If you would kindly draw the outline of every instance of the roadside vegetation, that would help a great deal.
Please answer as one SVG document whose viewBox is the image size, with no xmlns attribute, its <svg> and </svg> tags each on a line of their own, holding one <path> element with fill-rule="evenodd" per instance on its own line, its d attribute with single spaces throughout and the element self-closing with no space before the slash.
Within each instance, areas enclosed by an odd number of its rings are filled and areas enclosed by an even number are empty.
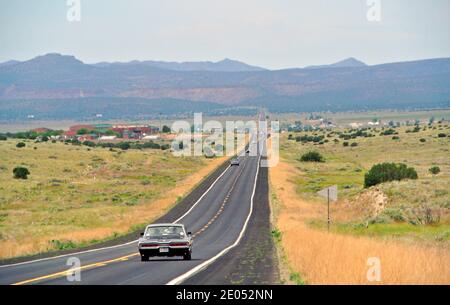
<svg viewBox="0 0 450 305">
<path fill-rule="evenodd" d="M 382 283 L 450 283 L 450 272 L 447 267 L 450 262 L 450 124 L 436 121 L 429 125 L 376 127 L 360 129 L 347 129 L 317 130 L 297 132 L 291 131 L 282 135 L 280 141 L 281 164 L 270 170 L 271 190 L 278 198 L 275 226 L 280 233 L 282 245 L 292 272 L 298 272 L 300 277 L 308 283 L 322 284 L 343 283 L 376 284 L 367 281 L 366 274 L 368 257 L 380 257 L 382 266 Z M 339 191 L 339 200 L 331 206 L 331 231 L 327 234 L 326 215 L 326 200 L 317 195 L 318 190 L 337 184 Z M 326 162 L 305 162 L 298 156 L 306 156 L 310 151 L 318 152 Z M 301 139 L 317 139 L 309 141 Z"/>
<path fill-rule="evenodd" d="M 5 258 L 84 246 L 103 240 L 113 238 L 134 230 L 161 216 L 215 168 L 223 162 L 225 158 L 174 157 L 168 150 L 154 149 L 122 149 L 69 143 L 23 139 L 8 139 L 0 141 L 0 258 Z"/>
</svg>

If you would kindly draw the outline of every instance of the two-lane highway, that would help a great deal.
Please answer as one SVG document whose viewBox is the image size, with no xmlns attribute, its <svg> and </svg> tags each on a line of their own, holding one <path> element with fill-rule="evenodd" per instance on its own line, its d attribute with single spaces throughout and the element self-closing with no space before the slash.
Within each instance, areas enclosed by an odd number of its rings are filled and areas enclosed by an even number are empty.
<svg viewBox="0 0 450 305">
<path fill-rule="evenodd" d="M 180 216 L 177 222 L 185 224 L 187 230 L 195 235 L 192 261 L 185 261 L 180 258 L 154 258 L 147 262 L 141 262 L 137 249 L 136 241 L 122 245 L 72 254 L 63 256 L 11 265 L 0 266 L 0 284 L 80 284 L 84 285 L 93 284 L 179 284 L 197 272 L 212 264 L 230 249 L 237 246 L 244 233 L 252 212 L 253 200 L 259 170 L 260 156 L 241 156 L 240 166 L 227 167 L 211 186 L 185 214 Z M 69 257 L 76 257 L 80 260 L 81 281 L 77 282 L 67 281 L 66 272 L 69 267 L 66 263 Z"/>
</svg>

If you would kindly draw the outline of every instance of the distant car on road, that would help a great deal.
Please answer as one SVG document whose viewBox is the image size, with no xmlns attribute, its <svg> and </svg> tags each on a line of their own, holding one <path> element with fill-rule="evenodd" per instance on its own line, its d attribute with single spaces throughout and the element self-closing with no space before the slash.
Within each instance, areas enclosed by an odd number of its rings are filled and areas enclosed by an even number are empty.
<svg viewBox="0 0 450 305">
<path fill-rule="evenodd" d="M 233 158 L 230 163 L 231 166 L 239 166 L 240 162 L 238 158 Z"/>
<path fill-rule="evenodd" d="M 138 243 L 138 247 L 141 258 L 141 261 L 148 261 L 150 257 L 167 257 L 182 256 L 184 260 L 191 260 L 193 240 L 191 236 L 191 232 L 186 232 L 184 225 L 180 224 L 153 224 L 147 226 L 144 233 L 141 233 Z"/>
</svg>

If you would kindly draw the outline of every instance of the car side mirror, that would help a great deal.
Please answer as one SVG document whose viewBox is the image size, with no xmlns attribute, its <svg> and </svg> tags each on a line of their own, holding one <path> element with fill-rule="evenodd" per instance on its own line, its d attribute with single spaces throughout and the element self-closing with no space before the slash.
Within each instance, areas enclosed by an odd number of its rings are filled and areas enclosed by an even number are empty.
<svg viewBox="0 0 450 305">
<path fill-rule="evenodd" d="M 192 232 L 187 232 L 187 235 L 190 236 L 192 235 Z"/>
<path fill-rule="evenodd" d="M 141 237 L 144 236 L 144 232 L 141 232 L 140 235 Z"/>
</svg>

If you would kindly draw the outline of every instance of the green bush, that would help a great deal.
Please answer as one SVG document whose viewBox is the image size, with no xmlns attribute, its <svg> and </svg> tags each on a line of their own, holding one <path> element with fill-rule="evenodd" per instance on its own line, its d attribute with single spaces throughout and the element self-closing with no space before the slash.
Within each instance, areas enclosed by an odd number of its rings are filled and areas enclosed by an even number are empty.
<svg viewBox="0 0 450 305">
<path fill-rule="evenodd" d="M 349 142 L 343 142 L 343 146 L 346 147 L 350 146 L 349 145 Z"/>
<path fill-rule="evenodd" d="M 438 136 L 440 138 L 445 138 L 447 135 L 444 133 L 439 133 Z"/>
<path fill-rule="evenodd" d="M 20 142 L 16 144 L 17 149 L 18 148 L 22 148 L 26 146 L 27 145 L 23 142 Z"/>
<path fill-rule="evenodd" d="M 6 141 L 7 139 L 8 138 L 4 135 L 0 135 L 0 141 Z"/>
<path fill-rule="evenodd" d="M 398 134 L 394 129 L 388 129 L 383 131 L 379 134 L 383 136 Z"/>
<path fill-rule="evenodd" d="M 441 170 L 440 169 L 438 166 L 434 166 L 430 168 L 429 167 L 429 172 L 434 175 L 435 175 L 439 174 Z"/>
<path fill-rule="evenodd" d="M 323 157 L 319 152 L 315 151 L 311 151 L 306 153 L 301 156 L 300 161 L 305 162 L 325 162 L 324 158 Z"/>
<path fill-rule="evenodd" d="M 94 147 L 97 145 L 93 142 L 91 141 L 87 141 L 87 140 L 82 143 L 82 144 L 89 147 Z"/>
<path fill-rule="evenodd" d="M 420 142 L 424 143 L 425 141 L 426 143 L 426 139 L 422 138 L 421 137 Z"/>
<path fill-rule="evenodd" d="M 357 142 L 353 142 L 351 145 L 351 147 L 357 147 L 358 145 L 358 143 Z"/>
<path fill-rule="evenodd" d="M 131 146 L 129 142 L 121 142 L 119 143 L 118 144 L 117 142 L 116 147 L 121 149 L 124 150 L 128 150 Z"/>
<path fill-rule="evenodd" d="M 17 167 L 13 169 L 13 174 L 15 179 L 27 179 L 30 174 L 29 170 L 27 168 L 23 167 Z"/>
<path fill-rule="evenodd" d="M 165 133 L 170 133 L 171 132 L 171 128 L 166 125 L 164 125 L 162 129 L 162 132 Z"/>
<path fill-rule="evenodd" d="M 417 179 L 418 177 L 416 170 L 412 167 L 408 167 L 404 164 L 400 163 L 399 164 L 393 163 L 383 163 L 374 165 L 365 175 L 364 184 L 365 188 L 372 186 L 385 182 L 397 180 L 398 181 L 405 179 Z"/>
</svg>

